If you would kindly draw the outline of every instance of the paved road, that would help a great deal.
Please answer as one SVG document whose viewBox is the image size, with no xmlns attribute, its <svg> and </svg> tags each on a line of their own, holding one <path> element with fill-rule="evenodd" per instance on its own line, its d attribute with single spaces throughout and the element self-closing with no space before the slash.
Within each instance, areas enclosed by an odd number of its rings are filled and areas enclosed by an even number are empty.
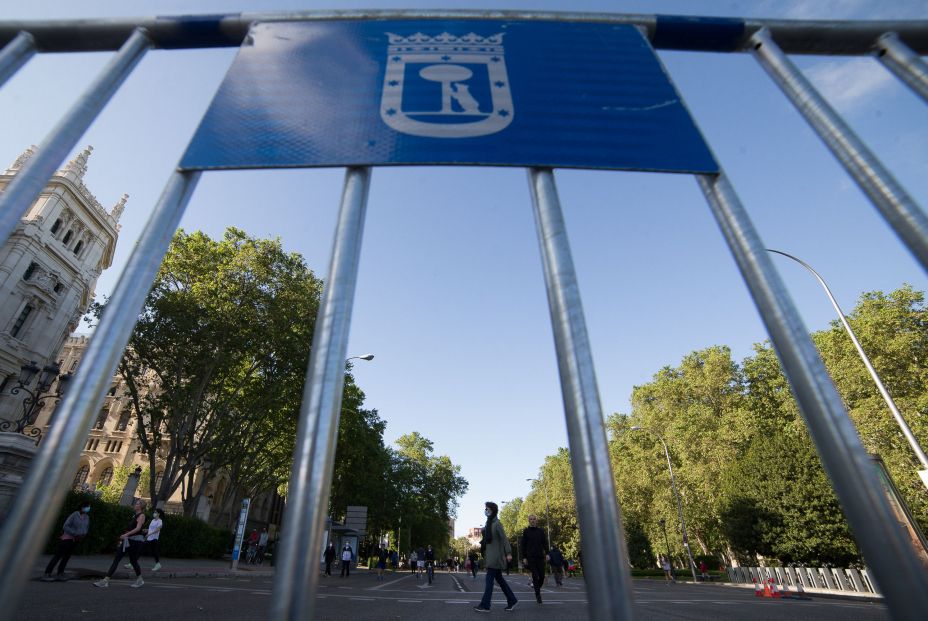
<svg viewBox="0 0 928 621">
<path fill-rule="evenodd" d="M 109 589 L 94 588 L 91 580 L 77 579 L 62 583 L 28 582 L 16 618 L 33 621 L 102 620 L 162 621 L 187 619 L 224 620 L 266 619 L 274 581 L 266 576 L 207 578 L 147 578 L 144 588 L 133 589 L 127 575 L 112 581 Z M 526 576 L 511 575 L 509 581 L 521 603 L 512 613 L 503 612 L 505 602 L 497 587 L 490 615 L 479 615 L 472 610 L 482 596 L 483 573 L 473 582 L 467 574 L 438 573 L 432 587 L 408 573 L 388 573 L 383 583 L 362 569 L 346 579 L 337 576 L 322 579 L 317 598 L 317 619 L 331 621 L 440 618 L 444 621 L 498 617 L 532 619 L 588 619 L 585 585 L 582 579 L 567 579 L 564 587 L 544 587 L 544 605 L 536 605 Z M 753 621 L 804 619 L 846 621 L 882 621 L 890 618 L 882 604 L 831 599 L 814 599 L 807 601 L 784 601 L 754 598 L 752 591 L 712 585 L 689 585 L 640 580 L 634 582 L 636 617 L 642 619 L 724 620 L 749 618 Z"/>
</svg>

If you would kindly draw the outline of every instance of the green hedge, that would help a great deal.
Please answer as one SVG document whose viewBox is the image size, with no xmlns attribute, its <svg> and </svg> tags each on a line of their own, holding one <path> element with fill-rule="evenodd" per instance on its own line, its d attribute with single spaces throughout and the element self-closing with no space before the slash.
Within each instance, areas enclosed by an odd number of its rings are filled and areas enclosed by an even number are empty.
<svg viewBox="0 0 928 621">
<path fill-rule="evenodd" d="M 80 541 L 74 551 L 76 555 L 108 554 L 115 552 L 119 537 L 132 517 L 133 509 L 103 501 L 92 494 L 69 492 L 55 522 L 46 547 L 46 553 L 53 553 L 66 519 L 84 501 L 91 502 L 90 527 L 88 535 Z M 198 519 L 176 515 L 164 515 L 161 539 L 161 555 L 170 558 L 221 558 L 228 548 L 233 536 L 230 531 L 213 527 Z"/>
</svg>

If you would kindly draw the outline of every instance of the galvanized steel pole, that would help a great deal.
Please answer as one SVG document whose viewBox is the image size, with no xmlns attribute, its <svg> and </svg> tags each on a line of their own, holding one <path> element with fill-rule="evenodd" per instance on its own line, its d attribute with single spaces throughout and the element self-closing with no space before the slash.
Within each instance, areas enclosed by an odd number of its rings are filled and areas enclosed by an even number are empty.
<svg viewBox="0 0 928 621">
<path fill-rule="evenodd" d="M 565 411 L 582 542 L 585 571 L 590 608 L 589 616 L 594 619 L 633 619 L 629 563 L 620 511 L 618 507 L 600 401 L 578 285 L 552 169 L 533 168 L 528 171 L 556 349 Z"/>
<path fill-rule="evenodd" d="M 64 398 L 56 410 L 55 419 L 39 448 L 0 534 L 0 602 L 0 619 L 13 619 L 17 611 L 16 602 L 57 516 L 50 508 L 60 506 L 68 490 L 88 433 L 111 385 L 113 376 L 141 309 L 186 206 L 200 176 L 199 172 L 175 172 L 169 180 L 123 271 Z"/>
<path fill-rule="evenodd" d="M 770 252 L 784 256 L 798 263 L 815 276 L 825 291 L 843 326 L 850 338 L 854 346 L 901 430 L 921 463 L 924 469 L 928 469 L 928 459 L 916 438 L 898 409 L 894 401 L 882 382 L 871 362 L 862 347 L 842 310 L 825 281 L 809 264 L 790 254 L 779 250 L 766 249 Z M 926 486 L 928 486 L 928 481 L 921 475 Z"/>
<path fill-rule="evenodd" d="M 36 51 L 34 39 L 28 32 L 19 32 L 15 38 L 0 51 L 0 87 L 23 65 L 34 55 Z"/>
<path fill-rule="evenodd" d="M 58 167 L 151 45 L 144 30 L 136 29 L 120 50 L 110 61 L 84 94 L 80 97 L 39 146 L 35 154 L 25 162 L 0 197 L 0 241 L 6 241 L 19 222 L 21 217 L 31 205 Z"/>
<path fill-rule="evenodd" d="M 328 274 L 319 307 L 305 382 L 280 545 L 281 557 L 275 568 L 276 575 L 271 607 L 271 619 L 301 621 L 314 617 L 320 562 L 334 461 L 345 372 L 345 362 L 371 173 L 370 167 L 348 168 L 346 174 Z"/>
<path fill-rule="evenodd" d="M 753 35 L 750 41 L 750 52 L 782 90 L 875 205 L 879 211 L 924 267 L 928 271 L 928 218 L 892 175 L 815 89 L 808 80 L 777 46 L 765 27 Z"/>
<path fill-rule="evenodd" d="M 895 32 L 883 34 L 876 42 L 876 55 L 879 61 L 904 82 L 924 100 L 928 103 L 928 64 L 912 50 L 904 44 Z"/>
<path fill-rule="evenodd" d="M 807 331 L 746 212 L 726 177 L 700 174 L 697 178 L 759 311 L 823 464 L 869 567 L 873 570 L 894 619 L 915 621 L 923 619 L 928 606 L 928 573 L 920 564 L 904 529 L 895 517 L 872 464 L 844 408 L 841 400 Z"/>
</svg>

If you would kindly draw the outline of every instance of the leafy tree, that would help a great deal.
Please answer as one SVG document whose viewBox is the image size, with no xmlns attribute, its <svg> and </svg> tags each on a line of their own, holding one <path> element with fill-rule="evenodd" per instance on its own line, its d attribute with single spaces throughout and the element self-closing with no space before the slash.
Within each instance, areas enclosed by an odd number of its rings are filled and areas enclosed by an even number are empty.
<svg viewBox="0 0 928 621">
<path fill-rule="evenodd" d="M 456 513 L 458 498 L 466 492 L 469 483 L 460 475 L 460 466 L 454 465 L 448 457 L 434 455 L 432 442 L 417 432 L 401 436 L 397 441 L 393 470 L 397 485 L 397 497 L 402 512 L 404 528 L 411 528 L 411 546 L 431 545 L 440 553 L 445 553 L 449 540 L 448 531 L 449 521 Z"/>
<path fill-rule="evenodd" d="M 232 473 L 234 485 L 243 488 L 272 485 L 291 458 L 285 442 L 298 410 L 321 286 L 300 255 L 284 253 L 279 240 L 257 240 L 232 227 L 217 241 L 202 233 L 177 232 L 150 291 L 119 368 L 137 423 L 138 440 L 153 472 L 162 459 L 164 475 L 159 490 L 152 479 L 150 493 L 153 501 L 166 500 L 180 487 L 186 514 L 192 514 L 209 478 L 221 468 Z"/>
</svg>

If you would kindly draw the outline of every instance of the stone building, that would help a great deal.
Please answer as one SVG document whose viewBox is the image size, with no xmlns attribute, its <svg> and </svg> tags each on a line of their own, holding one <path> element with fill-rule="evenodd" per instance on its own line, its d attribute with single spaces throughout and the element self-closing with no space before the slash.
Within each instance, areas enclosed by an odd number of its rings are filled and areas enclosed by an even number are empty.
<svg viewBox="0 0 928 621">
<path fill-rule="evenodd" d="M 83 183 L 92 147 L 88 147 L 55 174 L 25 214 L 9 239 L 0 248 L 0 420 L 19 419 L 23 414 L 23 394 L 11 395 L 10 390 L 16 387 L 21 368 L 33 361 L 38 367 L 54 366 L 65 340 L 77 327 L 94 296 L 94 289 L 101 272 L 111 266 L 119 231 L 119 220 L 129 196 L 125 195 L 107 211 Z M 8 185 L 36 149 L 31 146 L 0 177 L 0 192 Z"/>
</svg>

